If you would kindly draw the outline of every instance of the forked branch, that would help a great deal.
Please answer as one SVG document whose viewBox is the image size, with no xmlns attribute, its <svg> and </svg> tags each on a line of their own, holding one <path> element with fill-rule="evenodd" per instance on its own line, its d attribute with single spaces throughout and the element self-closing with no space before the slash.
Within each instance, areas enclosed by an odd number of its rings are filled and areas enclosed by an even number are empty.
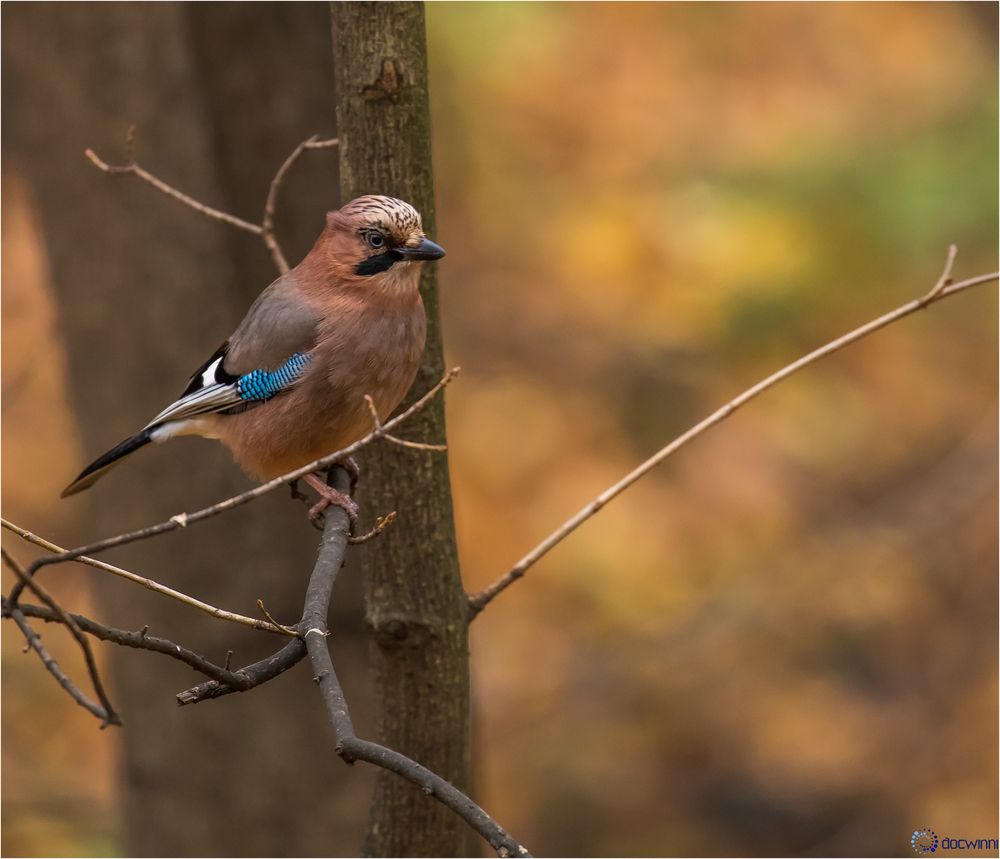
<svg viewBox="0 0 1000 859">
<path fill-rule="evenodd" d="M 253 223 L 202 203 L 154 175 L 138 164 L 132 157 L 136 133 L 133 125 L 127 135 L 126 148 L 130 161 L 123 165 L 110 165 L 89 148 L 85 150 L 86 157 L 102 172 L 112 175 L 132 175 L 147 183 L 157 190 L 207 217 L 260 237 L 264 243 L 279 273 L 284 274 L 290 267 L 275 234 L 274 227 L 278 193 L 287 173 L 304 151 L 315 149 L 333 148 L 339 144 L 337 138 L 321 139 L 316 134 L 299 144 L 284 161 L 271 181 L 263 212 L 261 223 Z"/>
<path fill-rule="evenodd" d="M 28 644 L 39 656 L 46 668 L 75 701 L 101 719 L 101 727 L 121 724 L 120 718 L 112 705 L 105 689 L 89 642 L 74 619 L 59 605 L 51 595 L 36 582 L 32 581 L 18 562 L 4 549 L 0 549 L 3 562 L 15 575 L 23 585 L 29 588 L 68 629 L 80 647 L 95 692 L 101 704 L 97 705 L 85 696 L 59 668 L 57 664 L 41 644 L 39 636 L 31 630 L 23 614 L 12 607 L 8 612 L 8 606 L 4 604 L 4 614 L 12 618 L 25 636 Z"/>
</svg>

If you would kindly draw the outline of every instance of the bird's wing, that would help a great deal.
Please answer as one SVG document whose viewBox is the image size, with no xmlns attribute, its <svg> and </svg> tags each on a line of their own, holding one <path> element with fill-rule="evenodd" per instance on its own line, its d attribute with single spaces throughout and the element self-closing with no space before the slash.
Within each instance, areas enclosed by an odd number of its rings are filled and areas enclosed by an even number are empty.
<svg viewBox="0 0 1000 859">
<path fill-rule="evenodd" d="M 275 282 L 259 296 L 236 331 L 194 374 L 179 398 L 147 424 L 147 428 L 264 401 L 288 389 L 299 380 L 310 360 L 310 353 L 316 343 L 318 316 L 298 297 L 287 275 Z"/>
</svg>

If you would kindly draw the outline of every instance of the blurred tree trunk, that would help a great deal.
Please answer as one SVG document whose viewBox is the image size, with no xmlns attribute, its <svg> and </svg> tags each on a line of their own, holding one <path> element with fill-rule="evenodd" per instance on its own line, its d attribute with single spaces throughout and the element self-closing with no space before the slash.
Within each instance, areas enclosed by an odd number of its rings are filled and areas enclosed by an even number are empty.
<svg viewBox="0 0 1000 859">
<path fill-rule="evenodd" d="M 367 620 L 373 643 L 380 741 L 416 759 L 466 791 L 469 786 L 469 679 L 467 620 L 458 564 L 447 457 L 443 454 L 419 452 L 385 445 L 366 458 L 361 485 L 364 508 L 371 514 L 398 510 L 400 519 L 373 544 L 362 548 Z M 331 5 L 342 197 L 344 201 L 366 193 L 388 194 L 410 201 L 422 214 L 425 231 L 435 237 L 424 12 L 422 3 L 335 3 Z M 453 814 L 392 774 L 379 772 L 364 850 L 373 856 L 469 855 L 468 830 Z M 423 365 L 410 396 L 412 401 L 435 383 L 444 371 L 435 266 L 426 266 L 421 288 L 428 315 L 428 339 Z M 408 428 L 413 437 L 436 442 L 445 441 L 443 400 L 439 398 Z"/>
<path fill-rule="evenodd" d="M 3 7 L 4 168 L 24 175 L 42 221 L 69 357 L 70 384 L 84 449 L 93 457 L 138 427 L 181 390 L 189 373 L 226 338 L 256 294 L 276 275 L 259 240 L 204 218 L 129 177 L 103 176 L 82 157 L 88 145 L 113 164 L 127 159 L 122 142 L 130 121 L 139 127 L 137 158 L 154 172 L 208 203 L 257 221 L 272 174 L 295 144 L 314 132 L 333 132 L 328 12 L 321 4 L 27 4 Z M 260 690 L 178 710 L 172 695 L 199 680 L 190 671 L 149 655 L 113 648 L 115 699 L 122 711 L 124 855 L 352 855 L 363 827 L 366 770 L 344 768 L 336 759 L 325 715 L 304 667 Z M 254 615 L 259 596 L 277 618 L 296 620 L 318 540 L 299 505 L 278 493 L 239 511 L 167 537 L 128 547 L 108 557 L 226 608 Z M 54 536 L 69 545 L 137 527 L 218 500 L 248 485 L 219 446 L 181 439 L 162 448 L 147 449 L 84 495 L 62 503 L 78 513 L 78 531 Z M 244 664 L 275 648 L 275 640 L 206 618 L 132 586 L 63 567 L 50 575 L 78 575 L 98 582 L 104 621 L 131 629 L 148 625 L 219 661 L 234 649 L 234 664 Z M 323 226 L 323 211 L 336 205 L 336 159 L 329 152 L 304 157 L 282 192 L 278 228 L 290 258 L 299 256 Z M 361 722 L 366 714 L 365 641 L 357 576 L 342 576 L 332 620 L 344 681 Z M 27 525 L 46 533 L 44 521 Z"/>
</svg>

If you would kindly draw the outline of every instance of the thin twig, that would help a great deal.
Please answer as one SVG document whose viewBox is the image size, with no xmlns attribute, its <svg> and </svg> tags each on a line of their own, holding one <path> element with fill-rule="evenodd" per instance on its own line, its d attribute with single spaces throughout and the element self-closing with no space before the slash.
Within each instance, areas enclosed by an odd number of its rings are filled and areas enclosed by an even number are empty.
<svg viewBox="0 0 1000 859">
<path fill-rule="evenodd" d="M 275 632 L 287 635 L 295 635 L 294 631 L 289 632 L 279 625 L 271 626 L 265 621 L 231 612 L 211 605 L 189 595 L 127 570 L 86 556 L 77 556 L 74 561 L 115 575 L 142 586 L 147 589 L 176 600 L 217 618 L 268 632 Z M 0 526 L 14 533 L 25 540 L 55 553 L 65 553 L 66 550 L 4 519 L 0 519 Z"/>
<path fill-rule="evenodd" d="M 146 182 L 159 191 L 211 219 L 223 222 L 255 235 L 262 235 L 263 231 L 262 227 L 202 203 L 190 196 L 178 190 L 149 172 L 133 161 L 125 165 L 110 165 L 101 159 L 91 148 L 85 150 L 86 157 L 101 171 L 113 175 L 131 174 Z"/>
<path fill-rule="evenodd" d="M 924 297 L 925 302 L 929 303 L 938 297 L 943 290 L 952 283 L 951 275 L 958 249 L 956 244 L 951 244 L 948 249 L 945 266 L 940 277 L 937 282 L 932 288 Z"/>
<path fill-rule="evenodd" d="M 369 410 L 375 432 L 382 432 L 382 424 L 375 406 L 373 397 L 365 393 L 364 398 L 365 402 Z"/>
<path fill-rule="evenodd" d="M 377 517 L 375 524 L 371 530 L 365 534 L 357 537 L 353 536 L 349 537 L 348 543 L 352 545 L 358 545 L 366 543 L 378 536 L 384 529 L 394 522 L 397 517 L 396 511 L 392 511 L 384 516 Z"/>
<path fill-rule="evenodd" d="M 395 773 L 418 787 L 453 811 L 503 856 L 530 856 L 528 852 L 479 806 L 460 790 L 441 777 L 403 754 L 358 737 L 355 733 L 347 702 L 333 665 L 327 640 L 328 632 L 326 625 L 333 585 L 343 563 L 349 529 L 346 511 L 332 507 L 326 514 L 323 542 L 307 588 L 302 621 L 300 627 L 321 696 L 326 706 L 334 732 L 337 753 L 347 763 L 361 760 Z M 331 476 L 340 491 L 347 490 L 348 478 L 344 469 L 336 469 Z"/>
<path fill-rule="evenodd" d="M 279 168 L 271 182 L 265 204 L 261 226 L 261 236 L 279 272 L 283 274 L 289 270 L 289 266 L 274 233 L 274 223 L 278 192 L 289 170 L 305 150 L 333 147 L 339 143 L 336 138 L 320 140 L 317 135 L 313 136 L 299 144 L 285 160 Z"/>
<path fill-rule="evenodd" d="M 23 611 L 26 607 L 7 609 L 6 604 L 4 608 L 5 615 L 10 617 L 19 628 L 25 637 L 28 649 L 34 650 L 41 660 L 44 666 L 66 692 L 82 707 L 102 721 L 102 726 L 108 723 L 108 714 L 104 708 L 94 702 L 77 687 L 74 683 L 61 669 L 41 643 L 40 637 L 28 624 Z"/>
<path fill-rule="evenodd" d="M 0 547 L 0 555 L 8 568 L 65 624 L 81 649 L 91 682 L 102 709 L 102 728 L 108 725 L 121 725 L 121 721 L 106 692 L 89 642 L 74 620 L 41 585 L 31 580 L 18 562 L 4 549 Z M 70 692 L 68 688 L 43 657 L 43 661 L 56 678 Z M 43 652 L 39 643 L 28 640 L 42 658 Z M 74 699 L 80 702 L 79 698 L 74 694 Z"/>
<path fill-rule="evenodd" d="M 399 446 L 417 450 L 445 452 L 449 449 L 446 444 L 434 444 L 409 441 L 387 433 L 380 420 L 372 397 L 366 394 L 364 398 L 368 407 L 373 423 L 373 431 L 377 437 Z"/>
<path fill-rule="evenodd" d="M 280 487 L 303 477 L 307 474 L 324 469 L 360 450 L 380 436 L 374 430 L 357 442 L 286 474 L 273 479 L 254 488 L 192 513 L 180 513 L 163 522 L 145 528 L 111 537 L 97 542 L 36 559 L 27 569 L 28 577 L 33 576 L 41 567 L 73 560 L 112 548 L 167 533 L 225 512 L 252 501 Z M 383 425 L 383 430 L 389 430 L 402 423 L 420 411 L 459 374 L 461 368 L 455 367 L 448 371 L 437 384 L 404 411 Z M 9 595 L 10 602 L 15 605 L 23 589 L 23 582 L 16 582 Z"/>
<path fill-rule="evenodd" d="M 448 448 L 446 444 L 436 444 L 415 442 L 397 437 L 383 432 L 381 438 L 395 445 L 410 449 L 426 451 L 443 452 L 447 452 Z"/>
<path fill-rule="evenodd" d="M 272 625 L 275 629 L 280 631 L 287 635 L 294 636 L 298 634 L 296 630 L 279 623 L 273 618 L 266 608 L 262 599 L 258 599 L 257 602 L 258 607 L 264 616 L 266 621 Z"/>
<path fill-rule="evenodd" d="M 165 194 L 205 216 L 261 237 L 279 273 L 284 274 L 289 271 L 289 264 L 275 235 L 274 228 L 278 192 L 288 172 L 304 151 L 336 147 L 339 142 L 337 138 L 321 139 L 314 135 L 297 146 L 281 165 L 271 182 L 266 200 L 261 224 L 255 224 L 207 205 L 180 191 L 143 168 L 134 160 L 135 126 L 130 126 L 126 139 L 126 153 L 129 160 L 126 165 L 111 165 L 102 160 L 91 148 L 84 151 L 86 156 L 100 171 L 113 175 L 133 175 Z"/>
<path fill-rule="evenodd" d="M 546 537 L 494 583 L 483 590 L 470 596 L 468 602 L 470 619 L 474 618 L 494 599 L 550 551 L 609 502 L 685 445 L 725 419 L 750 400 L 812 363 L 843 348 L 892 323 L 943 299 L 975 286 L 997 280 L 1000 272 L 993 272 L 950 284 L 951 271 L 957 250 L 954 245 L 949 248 L 947 261 L 942 276 L 928 293 L 842 336 L 798 359 L 742 393 L 661 449 L 616 483 L 607 489 Z"/>
</svg>

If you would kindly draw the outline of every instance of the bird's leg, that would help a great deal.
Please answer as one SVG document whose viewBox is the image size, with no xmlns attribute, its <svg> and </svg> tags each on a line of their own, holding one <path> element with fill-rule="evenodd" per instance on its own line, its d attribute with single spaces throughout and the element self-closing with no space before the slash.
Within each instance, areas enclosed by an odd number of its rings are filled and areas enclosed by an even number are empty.
<svg viewBox="0 0 1000 859">
<path fill-rule="evenodd" d="M 298 484 L 298 480 L 295 480 L 288 483 L 292 499 L 295 500 L 301 501 L 308 504 L 310 500 L 306 494 L 299 490 Z"/>
<path fill-rule="evenodd" d="M 353 497 L 356 491 L 361 474 L 361 470 L 356 460 L 353 457 L 349 456 L 343 459 L 338 461 L 337 464 L 343 467 L 349 476 L 350 482 L 349 494 Z"/>
<path fill-rule="evenodd" d="M 348 514 L 352 532 L 357 523 L 359 507 L 351 497 L 331 487 L 320 477 L 315 473 L 310 473 L 304 476 L 304 480 L 320 495 L 320 500 L 309 509 L 309 518 L 314 524 L 320 521 L 323 511 L 330 506 L 339 506 Z"/>
</svg>

